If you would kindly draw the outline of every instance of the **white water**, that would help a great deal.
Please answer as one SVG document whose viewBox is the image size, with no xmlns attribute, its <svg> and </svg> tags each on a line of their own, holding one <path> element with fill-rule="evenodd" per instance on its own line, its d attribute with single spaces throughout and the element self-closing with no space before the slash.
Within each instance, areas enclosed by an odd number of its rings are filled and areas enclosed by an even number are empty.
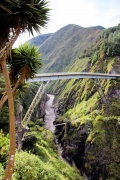
<svg viewBox="0 0 120 180">
<path fill-rule="evenodd" d="M 56 118 L 53 105 L 54 95 L 48 94 L 47 93 L 48 99 L 46 102 L 45 106 L 45 110 L 46 114 L 44 119 L 45 123 L 45 127 L 50 130 L 54 133 L 55 129 L 54 124 L 53 126 L 53 121 L 55 121 L 55 117 Z"/>
</svg>

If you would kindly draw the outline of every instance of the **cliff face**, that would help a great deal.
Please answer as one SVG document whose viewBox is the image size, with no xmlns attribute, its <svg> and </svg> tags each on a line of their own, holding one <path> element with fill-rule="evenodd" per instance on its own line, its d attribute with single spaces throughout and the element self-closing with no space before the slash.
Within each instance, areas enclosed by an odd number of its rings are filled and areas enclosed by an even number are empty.
<svg viewBox="0 0 120 180">
<path fill-rule="evenodd" d="M 120 129 L 120 80 L 111 80 L 99 79 L 95 80 L 91 79 L 73 79 L 71 80 L 66 80 L 51 82 L 49 89 L 49 93 L 54 93 L 59 101 L 58 111 L 60 116 L 55 123 L 59 123 L 64 122 L 68 123 L 67 130 L 65 126 L 57 127 L 55 133 L 59 143 L 63 146 L 63 155 L 71 164 L 75 163 L 82 173 L 90 180 L 119 180 L 120 178 L 120 137 L 119 133 Z M 44 52 L 45 62 L 46 64 L 42 71 L 52 72 L 64 70 L 72 72 L 78 71 L 87 72 L 116 73 L 120 73 L 120 49 L 119 51 L 120 43 L 120 25 L 103 31 L 102 29 L 96 28 L 84 28 L 77 26 L 66 26 L 54 34 L 51 35 L 47 40 L 47 46 L 43 43 L 40 48 Z M 52 44 L 48 44 L 51 42 L 52 40 Z"/>
<path fill-rule="evenodd" d="M 120 178 L 119 167 L 120 169 L 119 163 L 120 165 L 120 151 L 119 142 L 120 134 L 119 136 L 120 127 L 118 123 L 118 120 L 113 118 L 107 119 L 102 119 L 100 116 L 100 119 L 95 120 L 94 126 L 91 122 L 91 124 L 85 124 L 79 125 L 79 128 L 71 125 L 68 134 L 65 136 L 64 132 L 58 139 L 59 139 L 59 143 L 61 143 L 63 148 L 63 152 L 62 154 L 65 159 L 72 165 L 73 161 L 79 170 L 80 168 L 80 170 L 82 174 L 87 176 L 87 178 L 92 180 L 96 180 L 103 179 L 101 180 L 112 179 L 119 180 Z M 57 128 L 56 133 L 57 137 L 58 135 L 61 131 L 61 129 Z"/>
<path fill-rule="evenodd" d="M 111 86 L 106 96 L 109 101 L 103 103 L 99 98 L 96 108 L 94 104 L 94 110 L 92 106 L 87 99 L 84 103 L 91 109 L 88 112 L 86 107 L 86 113 L 84 116 L 82 111 L 80 115 L 76 113 L 84 110 L 85 114 L 85 109 L 80 107 L 73 107 L 73 111 L 69 110 L 61 117 L 55 123 L 69 122 L 69 127 L 66 134 L 66 128 L 57 126 L 56 131 L 56 136 L 59 142 L 63 148 L 63 152 L 62 154 L 65 159 L 72 165 L 74 161 L 74 163 L 84 176 L 85 174 L 89 180 L 101 180 L 99 179 L 106 180 L 110 179 L 119 180 L 120 178 L 120 171 L 119 173 L 120 165 L 120 141 L 119 143 L 120 135 L 119 133 L 120 129 L 120 123 L 119 119 L 120 111 L 119 107 L 120 99 L 120 94 L 119 96 L 120 89 Z M 60 106 L 58 110 L 61 114 L 64 108 L 64 104 Z M 66 102 L 70 105 L 70 100 Z M 82 100 L 81 102 L 82 106 L 83 104 Z"/>
<path fill-rule="evenodd" d="M 61 115 L 55 123 L 65 122 L 69 122 L 69 129 L 67 133 L 64 127 L 61 128 L 57 127 L 56 131 L 56 135 L 63 148 L 63 155 L 71 164 L 75 163 L 80 170 L 82 174 L 86 176 L 90 180 L 120 180 L 120 141 L 119 143 L 120 135 L 119 133 L 120 129 L 120 80 L 110 80 L 100 79 L 96 80 L 90 79 L 82 79 L 78 80 L 63 81 L 58 84 L 56 82 L 57 87 L 54 92 L 55 92 L 58 98 L 62 97 L 58 110 Z M 118 33 L 119 26 L 112 29 L 112 28 L 107 30 L 107 37 L 102 39 L 99 46 L 89 60 L 83 59 L 87 62 L 84 71 L 96 72 L 111 73 L 120 73 L 120 57 L 119 55 L 120 51 L 118 51 L 119 44 L 118 42 L 115 48 L 114 37 L 118 37 L 116 40 L 119 41 Z M 110 53 L 108 50 L 110 46 L 114 46 Z M 72 66 L 73 69 L 77 69 L 77 63 Z M 111 55 L 112 50 L 114 55 Z M 105 43 L 110 42 L 107 44 Z"/>
</svg>

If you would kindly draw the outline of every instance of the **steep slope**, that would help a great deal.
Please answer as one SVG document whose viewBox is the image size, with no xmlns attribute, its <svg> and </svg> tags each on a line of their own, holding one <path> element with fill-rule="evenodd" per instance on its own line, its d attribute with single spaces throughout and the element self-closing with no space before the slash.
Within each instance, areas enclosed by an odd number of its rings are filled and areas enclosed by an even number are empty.
<svg viewBox="0 0 120 180">
<path fill-rule="evenodd" d="M 62 81 L 56 84 L 56 88 L 51 87 L 51 91 L 55 93 L 60 100 L 58 109 L 56 111 L 62 115 L 59 118 L 56 123 L 66 122 L 68 124 L 67 129 L 67 135 L 65 128 L 57 127 L 56 134 L 58 138 L 59 142 L 63 147 L 63 155 L 71 164 L 73 160 L 77 166 L 81 171 L 88 179 L 93 180 L 120 180 L 120 140 L 119 142 L 120 136 L 119 132 L 120 130 L 120 80 L 104 80 L 82 79 L 78 80 Z M 88 71 L 93 72 L 120 73 L 120 49 L 119 51 L 120 43 L 120 24 L 118 26 L 105 30 L 101 36 L 99 45 L 94 53 L 89 60 L 90 66 Z M 74 63 L 73 69 L 77 69 L 78 63 Z M 86 63 L 86 71 L 88 65 Z"/>
<path fill-rule="evenodd" d="M 71 80 L 66 80 L 51 82 L 51 86 L 49 88 L 49 93 L 53 92 L 56 96 L 58 104 L 56 111 L 60 117 L 56 121 L 56 123 L 66 122 L 67 126 L 61 126 L 56 128 L 56 136 L 63 149 L 62 155 L 73 165 L 73 161 L 85 177 L 90 180 L 120 180 L 120 133 L 119 135 L 120 127 L 120 80 L 108 80 L 78 79 L 73 79 Z M 61 71 L 61 69 L 67 71 L 84 71 L 110 73 L 120 73 L 120 25 L 104 30 L 99 27 L 84 28 L 74 25 L 68 25 L 50 36 L 40 47 L 44 54 L 46 64 L 42 71 L 50 72 Z"/>
<path fill-rule="evenodd" d="M 99 27 L 96 27 L 84 28 L 77 25 L 67 25 L 56 32 L 54 33 L 48 38 L 39 46 L 40 48 L 40 52 L 43 53 L 44 61 L 44 66 L 40 72 L 54 72 L 67 71 L 72 64 L 73 64 L 75 60 L 81 56 L 88 47 L 91 47 L 92 44 L 97 43 L 97 42 L 100 37 L 100 35 L 104 28 L 97 26 Z M 34 39 L 30 41 L 30 42 L 35 40 Z M 39 44 L 37 41 L 37 45 Z"/>
<path fill-rule="evenodd" d="M 34 45 L 38 47 L 52 35 L 52 33 L 48 33 L 50 34 L 46 34 L 40 35 L 31 39 L 28 41 L 27 42 L 31 44 L 29 45 Z"/>
</svg>

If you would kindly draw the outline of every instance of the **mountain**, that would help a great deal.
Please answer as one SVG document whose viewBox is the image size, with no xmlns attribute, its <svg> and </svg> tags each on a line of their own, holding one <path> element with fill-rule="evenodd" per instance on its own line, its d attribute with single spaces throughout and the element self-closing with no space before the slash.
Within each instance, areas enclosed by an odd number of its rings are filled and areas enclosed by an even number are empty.
<svg viewBox="0 0 120 180">
<path fill-rule="evenodd" d="M 40 72 L 55 72 L 66 71 L 70 68 L 68 67 L 73 64 L 76 59 L 77 58 L 81 56 L 87 48 L 91 47 L 92 44 L 97 43 L 103 30 L 105 29 L 100 26 L 87 28 L 84 28 L 77 25 L 71 24 L 62 28 L 56 32 L 51 34 L 43 35 L 41 35 L 37 37 L 30 40 L 30 44 L 34 44 L 38 46 L 40 50 L 40 51 L 43 55 L 44 61 L 44 65 Z"/>
<path fill-rule="evenodd" d="M 52 33 L 48 33 L 50 34 L 41 35 L 33 38 L 28 41 L 28 42 L 30 45 L 34 45 L 38 47 L 52 35 Z"/>
<path fill-rule="evenodd" d="M 54 108 L 56 115 L 55 125 L 63 123 L 63 125 L 57 126 L 54 135 L 44 128 L 44 119 L 39 119 L 40 117 L 44 118 L 45 108 L 44 110 L 45 103 L 48 99 L 45 94 L 42 98 L 40 104 L 36 107 L 29 124 L 30 132 L 26 132 L 22 138 L 23 148 L 23 152 L 16 153 L 16 158 L 14 176 L 21 178 L 21 172 L 26 175 L 26 179 L 34 179 L 35 176 L 38 179 L 58 179 L 62 180 L 67 179 L 73 180 L 77 179 L 102 180 L 120 180 L 120 79 L 113 80 L 109 79 L 73 79 L 69 80 L 51 81 L 47 87 L 47 93 L 51 93 L 55 95 L 54 106 L 51 107 Z M 54 33 L 42 35 L 32 39 L 28 42 L 37 46 L 43 54 L 44 59 L 44 66 L 40 72 L 57 72 L 61 71 L 78 72 L 96 72 L 103 73 L 120 74 L 120 25 L 106 29 L 100 26 L 84 28 L 73 24 L 64 27 Z M 9 140 L 6 134 L 8 131 L 8 109 L 7 104 L 0 113 L 0 117 L 2 126 L 0 127 L 5 131 L 4 135 L 2 130 L 0 134 L 1 145 L 0 158 L 1 156 L 0 167 L 0 172 L 3 172 L 9 147 L 8 148 Z M 23 106 L 23 115 L 28 108 L 33 98 L 36 93 L 39 83 L 34 83 L 29 86 L 28 90 L 23 97 L 17 99 L 15 109 L 19 111 L 18 104 Z M 56 146 L 54 140 L 59 144 L 62 157 L 73 167 L 69 167 L 58 159 Z M 4 81 L 2 77 L 0 77 L 0 81 L 1 85 L 0 94 L 2 97 L 4 90 Z M 80 170 L 76 173 L 76 169 Z M 25 160 L 22 163 L 21 159 Z M 30 170 L 32 166 L 33 171 Z M 26 151 L 30 152 L 29 155 Z M 4 141 L 4 146 L 2 145 Z"/>
<path fill-rule="evenodd" d="M 61 145 L 63 150 L 62 155 L 72 165 L 74 163 L 81 172 L 87 179 L 96 180 L 107 180 L 109 179 L 120 180 L 120 128 L 120 83 L 119 79 L 115 80 L 95 79 L 97 80 L 89 79 L 74 79 L 70 80 L 64 80 L 52 82 L 49 86 L 48 92 L 56 95 L 56 107 L 55 111 L 57 112 L 59 117 L 55 123 L 57 124 L 62 123 L 66 123 L 66 128 L 58 126 L 56 128 L 56 134 L 59 144 Z M 45 41 L 40 46 L 40 52 L 42 52 L 45 59 L 45 64 L 41 72 L 51 72 L 68 71 L 72 72 L 79 71 L 109 73 L 113 73 L 120 74 L 120 25 L 106 29 L 99 26 L 95 27 L 84 28 L 76 25 L 69 25 L 62 28 L 55 33 L 54 33 Z"/>
</svg>

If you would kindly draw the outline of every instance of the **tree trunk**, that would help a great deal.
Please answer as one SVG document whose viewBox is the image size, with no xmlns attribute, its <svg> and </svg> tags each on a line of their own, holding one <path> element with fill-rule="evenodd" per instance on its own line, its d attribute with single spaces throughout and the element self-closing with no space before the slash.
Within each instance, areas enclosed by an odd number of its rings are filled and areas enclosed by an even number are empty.
<svg viewBox="0 0 120 180">
<path fill-rule="evenodd" d="M 5 79 L 6 89 L 8 97 L 9 113 L 9 121 L 10 131 L 9 129 L 10 137 L 10 149 L 7 165 L 5 172 L 4 179 L 2 180 L 11 180 L 12 176 L 12 174 L 14 166 L 15 151 L 16 147 L 15 132 L 15 124 L 14 109 L 13 97 L 12 94 L 10 82 L 8 71 L 6 65 L 6 60 L 4 59 L 3 58 L 1 63 L 3 74 Z"/>
<path fill-rule="evenodd" d="M 4 75 L 3 68 L 2 62 L 3 63 L 2 61 L 5 61 L 5 67 L 6 65 L 6 60 L 11 51 L 13 45 L 17 39 L 20 33 L 20 27 L 17 27 L 10 40 L 8 41 L 10 42 L 5 42 L 7 43 L 3 46 L 6 46 L 2 49 L 4 49 L 2 54 L 0 58 L 0 73 L 3 73 Z M 8 97 L 7 96 L 8 94 L 4 97 L 3 101 L 3 103 L 1 99 L 0 106 L 0 110 L 1 110 L 5 102 L 7 101 Z M 9 80 L 9 85 L 10 83 L 10 78 Z M 7 73 L 8 75 L 8 70 Z M 2 70 L 1 68 L 2 66 Z M 5 79 L 5 76 L 4 77 Z"/>
<path fill-rule="evenodd" d="M 0 110 L 1 110 L 3 106 L 8 99 L 8 95 L 6 94 L 5 96 L 4 94 L 0 101 Z M 16 90 L 20 84 L 21 78 L 21 76 L 20 76 L 12 90 L 11 89 L 13 96 Z"/>
</svg>

